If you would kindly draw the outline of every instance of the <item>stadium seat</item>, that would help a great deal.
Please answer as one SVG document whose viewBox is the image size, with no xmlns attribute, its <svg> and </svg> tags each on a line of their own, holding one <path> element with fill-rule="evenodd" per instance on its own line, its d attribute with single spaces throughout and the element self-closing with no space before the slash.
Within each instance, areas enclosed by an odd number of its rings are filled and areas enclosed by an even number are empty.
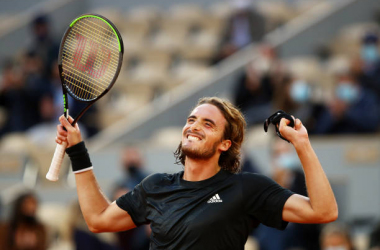
<svg viewBox="0 0 380 250">
<path fill-rule="evenodd" d="M 175 149 L 178 145 L 181 140 L 182 131 L 182 127 L 166 127 L 159 130 L 150 138 L 149 143 L 151 145 L 158 145 L 161 147 L 159 148 Z"/>
<path fill-rule="evenodd" d="M 210 5 L 208 9 L 211 16 L 220 20 L 226 20 L 232 13 L 231 3 L 227 2 L 218 1 L 211 4 Z"/>
<path fill-rule="evenodd" d="M 169 78 L 165 83 L 167 91 L 168 90 L 182 83 L 195 77 L 199 77 L 203 75 L 207 75 L 207 72 L 209 72 L 209 68 L 206 64 L 193 61 L 183 60 L 179 62 L 178 63 L 178 64 L 173 66 L 170 70 L 170 73 Z"/>
<path fill-rule="evenodd" d="M 294 77 L 310 82 L 319 82 L 322 74 L 322 69 L 320 64 L 317 58 L 312 56 L 308 56 L 310 57 L 296 57 L 290 58 L 286 60 L 286 64 L 289 70 Z"/>
<path fill-rule="evenodd" d="M 296 11 L 290 7 L 290 6 L 283 2 L 271 1 L 259 1 L 256 5 L 257 10 L 266 18 L 266 31 L 270 31 L 281 25 L 282 25 L 289 21 L 297 15 Z"/>
<path fill-rule="evenodd" d="M 104 8 L 106 7 L 104 7 L 93 10 L 92 13 L 94 13 L 99 14 L 105 17 L 111 21 L 116 27 L 120 27 L 123 23 L 123 21 L 122 12 L 116 8 L 110 7 Z"/>
<path fill-rule="evenodd" d="M 332 42 L 330 46 L 334 54 L 344 54 L 350 56 L 357 56 L 359 52 L 361 40 L 364 35 L 369 31 L 380 32 L 380 26 L 375 23 L 368 22 L 370 23 L 356 23 L 348 26 L 340 31 Z"/>
<path fill-rule="evenodd" d="M 173 18 L 179 20 L 195 23 L 196 23 L 203 19 L 206 15 L 205 11 L 199 5 L 193 4 L 177 4 L 172 6 L 169 10 L 169 15 Z"/>
</svg>

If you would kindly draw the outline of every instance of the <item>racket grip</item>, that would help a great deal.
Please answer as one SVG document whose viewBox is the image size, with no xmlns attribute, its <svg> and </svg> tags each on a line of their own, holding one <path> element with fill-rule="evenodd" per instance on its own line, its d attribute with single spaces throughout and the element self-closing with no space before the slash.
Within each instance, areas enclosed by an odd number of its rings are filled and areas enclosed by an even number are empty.
<svg viewBox="0 0 380 250">
<path fill-rule="evenodd" d="M 67 142 L 65 141 L 61 143 L 63 144 L 57 144 L 50 167 L 47 174 L 46 175 L 46 179 L 50 180 L 51 181 L 57 181 L 59 177 L 59 173 L 63 160 L 65 154 L 65 150 L 67 145 Z"/>
</svg>

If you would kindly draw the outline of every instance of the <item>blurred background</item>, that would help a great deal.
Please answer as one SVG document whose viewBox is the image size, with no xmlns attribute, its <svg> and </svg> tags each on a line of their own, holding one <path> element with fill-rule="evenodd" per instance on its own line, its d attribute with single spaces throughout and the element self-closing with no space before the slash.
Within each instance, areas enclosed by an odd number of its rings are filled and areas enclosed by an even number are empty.
<svg viewBox="0 0 380 250">
<path fill-rule="evenodd" d="M 248 122 L 247 136 L 243 149 L 243 170 L 269 175 L 281 185 L 298 193 L 307 195 L 302 170 L 292 147 L 275 136 L 273 126 L 267 135 L 263 130 L 263 121 L 276 110 L 281 109 L 301 119 L 308 130 L 314 148 L 333 187 L 339 206 L 339 222 L 328 225 L 291 225 L 283 232 L 261 226 L 253 231 L 245 249 L 335 249 L 380 249 L 380 47 L 380 1 L 376 0 L 176 0 L 139 0 L 40 0 L 14 1 L 0 0 L 0 249 L 148 249 L 149 226 L 116 234 L 92 234 L 87 230 L 78 208 L 74 179 L 66 157 L 58 182 L 50 182 L 44 179 L 54 151 L 57 119 L 62 113 L 63 107 L 57 65 L 57 58 L 60 40 L 66 28 L 76 16 L 85 13 L 98 13 L 110 19 L 118 28 L 123 38 L 125 51 L 123 66 L 117 82 L 111 91 L 82 117 L 80 122 L 99 183 L 108 197 L 113 200 L 132 188 L 151 172 L 181 172 L 182 166 L 174 164 L 173 153 L 180 142 L 181 130 L 190 111 L 201 96 L 217 96 L 226 98 L 241 108 Z M 68 100 L 72 117 L 81 110 L 81 105 Z"/>
</svg>

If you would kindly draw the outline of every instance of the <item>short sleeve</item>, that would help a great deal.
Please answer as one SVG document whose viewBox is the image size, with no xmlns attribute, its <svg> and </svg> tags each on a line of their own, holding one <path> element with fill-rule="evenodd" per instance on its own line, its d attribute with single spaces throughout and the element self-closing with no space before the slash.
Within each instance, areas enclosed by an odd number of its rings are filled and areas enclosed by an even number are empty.
<svg viewBox="0 0 380 250">
<path fill-rule="evenodd" d="M 134 189 L 120 197 L 116 200 L 116 204 L 122 209 L 128 212 L 136 226 L 149 223 L 146 218 L 147 211 L 146 200 L 146 194 L 143 188 L 142 183 L 136 185 Z"/>
<path fill-rule="evenodd" d="M 282 220 L 282 213 L 284 205 L 287 200 L 293 193 L 289 190 L 283 188 L 271 179 L 263 175 L 247 173 L 243 173 L 243 198 L 245 202 L 245 210 L 249 215 L 254 217 L 261 223 L 267 226 L 276 228 L 281 230 L 285 229 L 288 223 Z"/>
</svg>

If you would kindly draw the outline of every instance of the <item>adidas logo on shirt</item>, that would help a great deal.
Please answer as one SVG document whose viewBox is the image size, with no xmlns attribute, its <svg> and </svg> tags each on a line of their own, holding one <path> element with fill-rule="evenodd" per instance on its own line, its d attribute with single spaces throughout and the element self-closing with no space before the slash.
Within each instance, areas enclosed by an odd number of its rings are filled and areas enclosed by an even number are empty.
<svg viewBox="0 0 380 250">
<path fill-rule="evenodd" d="M 220 198 L 218 194 L 216 194 L 211 198 L 209 198 L 211 199 L 206 202 L 208 203 L 219 203 L 223 202 Z"/>
</svg>

